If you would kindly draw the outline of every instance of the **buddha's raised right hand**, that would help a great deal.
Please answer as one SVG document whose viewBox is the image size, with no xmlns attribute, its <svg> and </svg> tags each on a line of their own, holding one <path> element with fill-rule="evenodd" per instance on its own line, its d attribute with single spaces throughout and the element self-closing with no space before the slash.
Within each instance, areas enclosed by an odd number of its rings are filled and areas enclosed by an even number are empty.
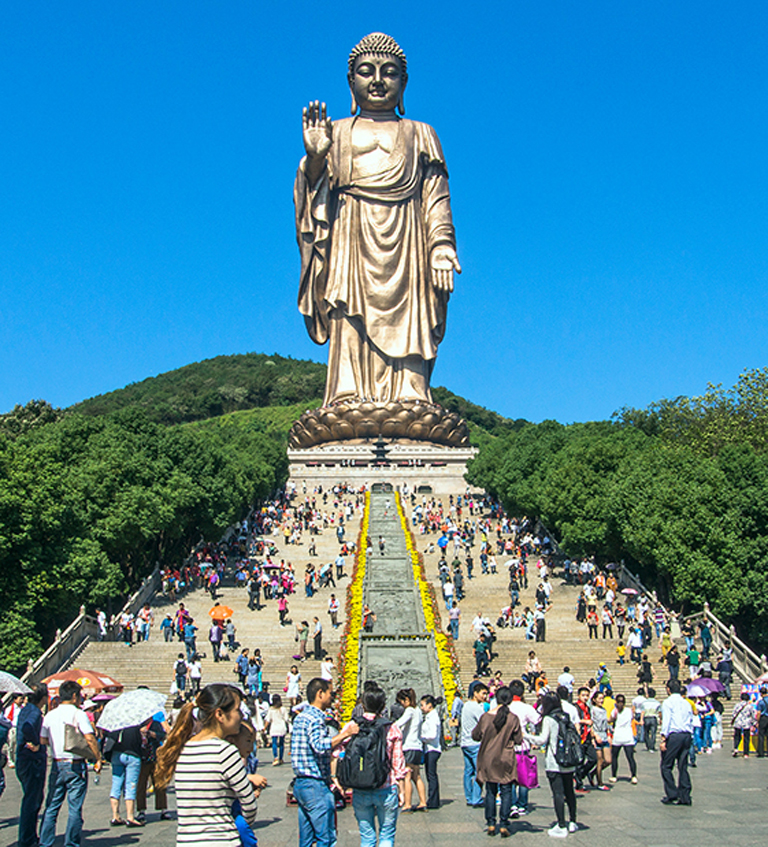
<svg viewBox="0 0 768 847">
<path fill-rule="evenodd" d="M 303 109 L 303 139 L 308 158 L 316 160 L 323 160 L 327 155 L 332 143 L 332 121 L 327 115 L 326 104 L 316 100 Z"/>
</svg>

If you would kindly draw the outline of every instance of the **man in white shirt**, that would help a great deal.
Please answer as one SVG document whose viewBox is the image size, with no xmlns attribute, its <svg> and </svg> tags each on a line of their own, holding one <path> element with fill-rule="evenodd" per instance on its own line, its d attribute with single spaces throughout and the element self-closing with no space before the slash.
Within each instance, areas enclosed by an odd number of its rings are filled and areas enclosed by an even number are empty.
<svg viewBox="0 0 768 847">
<path fill-rule="evenodd" d="M 102 762 L 94 732 L 86 713 L 78 707 L 82 701 L 81 687 L 76 681 L 65 681 L 59 689 L 60 705 L 44 717 L 40 734 L 40 742 L 50 747 L 52 764 L 49 782 L 47 803 L 41 826 L 39 847 L 52 847 L 55 841 L 57 817 L 66 798 L 69 810 L 65 838 L 65 847 L 76 847 L 80 846 L 83 821 L 82 809 L 87 789 L 87 762 L 65 750 L 65 725 L 75 726 L 83 734 L 95 760 L 94 771 L 100 773 Z"/>
<path fill-rule="evenodd" d="M 559 686 L 563 686 L 567 689 L 569 697 L 572 695 L 573 689 L 575 682 L 575 677 L 571 674 L 569 666 L 565 666 L 562 673 L 559 676 L 557 682 Z"/>
<path fill-rule="evenodd" d="M 688 770 L 688 763 L 693 732 L 693 711 L 690 703 L 680 695 L 681 686 L 678 679 L 670 679 L 667 683 L 668 697 L 661 706 L 662 722 L 660 747 L 661 753 L 661 770 L 665 793 L 661 803 L 691 806 L 691 782 Z M 673 770 L 676 762 L 678 769 L 678 784 L 675 784 Z"/>
<path fill-rule="evenodd" d="M 464 791 L 467 804 L 474 807 L 482 806 L 483 791 L 476 781 L 477 767 L 477 757 L 480 746 L 472 737 L 472 732 L 487 708 L 488 687 L 482 683 L 476 683 L 471 697 L 464 704 L 461 715 L 461 725 L 460 744 L 464 758 Z"/>
</svg>

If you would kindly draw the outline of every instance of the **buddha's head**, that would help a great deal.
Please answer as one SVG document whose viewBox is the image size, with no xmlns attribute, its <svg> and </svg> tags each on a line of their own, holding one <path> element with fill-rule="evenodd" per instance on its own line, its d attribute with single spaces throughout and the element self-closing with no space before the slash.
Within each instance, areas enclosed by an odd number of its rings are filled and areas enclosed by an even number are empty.
<svg viewBox="0 0 768 847">
<path fill-rule="evenodd" d="M 405 113 L 403 98 L 404 91 L 407 81 L 407 61 L 404 52 L 393 38 L 382 33 L 371 33 L 362 39 L 350 53 L 348 67 L 348 79 L 352 95 L 352 114 L 356 114 L 358 106 L 364 111 L 379 112 L 393 112 L 397 107 L 401 114 Z"/>
</svg>

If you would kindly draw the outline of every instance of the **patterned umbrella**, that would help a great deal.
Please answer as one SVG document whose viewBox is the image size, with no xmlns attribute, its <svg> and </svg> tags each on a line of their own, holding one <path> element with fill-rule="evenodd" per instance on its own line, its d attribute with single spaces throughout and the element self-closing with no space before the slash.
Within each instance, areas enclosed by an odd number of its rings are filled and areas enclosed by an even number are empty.
<svg viewBox="0 0 768 847">
<path fill-rule="evenodd" d="M 31 692 L 31 690 L 28 686 L 15 676 L 7 672 L 0 671 L 0 692 L 5 693 L 17 693 L 26 694 Z"/>
<path fill-rule="evenodd" d="M 138 689 L 124 693 L 107 703 L 97 724 L 98 728 L 107 731 L 115 731 L 131 727 L 139 726 L 149 720 L 153 715 L 162 710 L 166 702 L 166 695 L 147 689 Z"/>
<path fill-rule="evenodd" d="M 725 690 L 723 684 L 714 679 L 701 677 L 690 683 L 686 688 L 686 693 L 690 696 L 694 696 L 698 697 L 707 696 L 712 693 L 721 693 Z"/>
<path fill-rule="evenodd" d="M 73 680 L 82 686 L 83 698 L 91 698 L 95 695 L 103 692 L 118 694 L 123 691 L 123 685 L 107 674 L 80 668 L 74 668 L 51 675 L 42 681 L 48 685 L 50 698 L 58 696 L 58 690 L 64 681 Z"/>
<path fill-rule="evenodd" d="M 234 610 L 225 605 L 218 604 L 209 610 L 209 614 L 212 619 L 217 620 L 223 620 L 232 617 L 234 614 Z"/>
</svg>

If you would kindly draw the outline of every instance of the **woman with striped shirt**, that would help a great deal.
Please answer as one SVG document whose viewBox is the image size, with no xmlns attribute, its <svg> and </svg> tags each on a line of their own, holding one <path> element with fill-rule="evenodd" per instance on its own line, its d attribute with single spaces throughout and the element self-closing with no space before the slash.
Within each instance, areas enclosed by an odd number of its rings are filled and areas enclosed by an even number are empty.
<svg viewBox="0 0 768 847">
<path fill-rule="evenodd" d="M 239 800 L 244 818 L 251 825 L 255 822 L 257 810 L 255 784 L 261 786 L 265 780 L 255 775 L 248 777 L 238 749 L 224 738 L 239 733 L 241 718 L 240 706 L 241 696 L 237 689 L 223 684 L 210 684 L 197 695 L 195 707 L 190 703 L 184 706 L 164 745 L 159 749 L 154 782 L 160 787 L 166 786 L 175 774 L 176 797 L 178 818 L 177 845 L 209 845 L 239 847 L 240 838 L 232 812 L 233 801 Z"/>
</svg>

